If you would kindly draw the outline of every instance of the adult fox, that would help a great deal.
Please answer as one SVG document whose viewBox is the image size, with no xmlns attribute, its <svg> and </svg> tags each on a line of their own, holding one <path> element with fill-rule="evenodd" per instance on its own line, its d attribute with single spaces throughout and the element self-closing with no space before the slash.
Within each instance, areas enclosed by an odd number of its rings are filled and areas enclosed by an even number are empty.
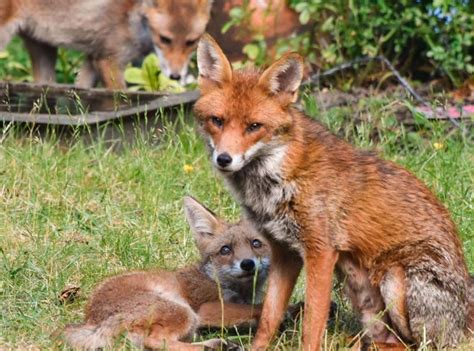
<svg viewBox="0 0 474 351">
<path fill-rule="evenodd" d="M 124 89 L 123 69 L 127 63 L 154 48 L 160 58 L 161 68 L 170 78 L 183 81 L 187 73 L 189 59 L 206 27 L 209 20 L 212 0 L 23 0 L 1 0 L 0 5 L 0 50 L 4 48 L 15 34 L 20 34 L 31 57 L 35 83 L 54 82 L 57 47 L 64 47 L 79 50 L 87 55 L 76 81 L 77 86 L 92 87 L 100 79 L 107 88 Z"/>
<path fill-rule="evenodd" d="M 67 343 L 75 348 L 86 349 L 95 349 L 113 345 L 113 338 L 122 333 L 138 346 L 154 349 L 166 348 L 172 350 L 202 350 L 204 346 L 218 349 L 222 346 L 219 341 L 214 339 L 198 344 L 187 343 L 198 327 L 209 326 L 214 327 L 238 325 L 257 322 L 261 310 L 261 299 L 270 261 L 270 248 L 265 238 L 260 234 L 246 221 L 230 224 L 219 218 L 212 212 L 191 197 L 185 197 L 185 212 L 202 258 L 200 263 L 184 267 L 174 272 L 164 271 L 144 271 L 130 272 L 109 278 L 102 282 L 94 291 L 86 309 L 85 324 L 67 326 L 64 331 Z"/>
<path fill-rule="evenodd" d="M 359 150 L 335 136 L 319 123 L 307 117 L 293 107 L 303 75 L 302 57 L 293 53 L 287 54 L 263 72 L 254 69 L 234 70 L 218 45 L 210 36 L 205 35 L 198 45 L 198 62 L 201 96 L 195 105 L 195 113 L 200 130 L 209 147 L 212 162 L 242 206 L 247 216 L 270 240 L 272 247 L 272 266 L 261 318 L 253 346 L 255 350 L 267 347 L 278 326 L 303 263 L 306 268 L 306 300 L 303 328 L 304 350 L 319 350 L 328 314 L 333 273 L 337 271 L 345 285 L 345 290 L 367 331 L 367 336 L 379 343 L 396 343 L 400 341 L 419 344 L 425 339 L 442 346 L 458 344 L 468 328 L 468 318 L 474 304 L 468 297 L 472 290 L 460 240 L 449 213 L 424 184 L 408 171 L 392 162 L 380 159 L 372 153 Z"/>
</svg>

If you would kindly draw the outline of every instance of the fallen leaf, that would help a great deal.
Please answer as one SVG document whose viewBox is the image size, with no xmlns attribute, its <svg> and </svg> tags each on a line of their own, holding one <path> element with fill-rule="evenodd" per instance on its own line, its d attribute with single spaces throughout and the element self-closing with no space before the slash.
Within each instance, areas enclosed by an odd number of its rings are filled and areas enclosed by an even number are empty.
<svg viewBox="0 0 474 351">
<path fill-rule="evenodd" d="M 58 296 L 58 299 L 61 304 L 64 304 L 73 302 L 77 297 L 79 293 L 80 289 L 80 287 L 70 285 L 72 286 L 68 286 L 63 290 L 61 292 Z"/>
</svg>

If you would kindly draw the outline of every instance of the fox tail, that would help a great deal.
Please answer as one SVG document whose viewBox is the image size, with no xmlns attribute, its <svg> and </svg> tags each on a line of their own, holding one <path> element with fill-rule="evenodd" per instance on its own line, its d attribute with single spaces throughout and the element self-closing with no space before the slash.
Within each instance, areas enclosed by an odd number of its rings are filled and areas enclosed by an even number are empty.
<svg viewBox="0 0 474 351">
<path fill-rule="evenodd" d="M 113 317 L 97 325 L 91 324 L 84 324 L 68 325 L 64 330 L 64 336 L 68 344 L 74 348 L 89 350 L 94 350 L 112 345 L 113 338 L 119 335 L 121 331 L 120 321 Z"/>
</svg>

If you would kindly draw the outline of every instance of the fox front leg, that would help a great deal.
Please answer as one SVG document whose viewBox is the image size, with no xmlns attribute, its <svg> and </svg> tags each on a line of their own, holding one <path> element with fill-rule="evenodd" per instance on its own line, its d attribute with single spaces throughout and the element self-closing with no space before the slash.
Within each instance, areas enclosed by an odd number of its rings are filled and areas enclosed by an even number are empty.
<svg viewBox="0 0 474 351">
<path fill-rule="evenodd" d="M 323 249 L 318 251 L 306 249 L 305 256 L 306 278 L 305 305 L 303 325 L 303 347 L 305 351 L 314 350 L 319 350 L 323 333 L 325 329 L 329 313 L 331 302 L 330 298 L 331 294 L 333 273 L 338 257 L 338 252 L 332 249 Z"/>
<path fill-rule="evenodd" d="M 262 313 L 254 342 L 253 341 L 252 350 L 264 350 L 268 347 L 282 320 L 295 284 L 301 270 L 303 263 L 299 254 L 288 249 L 286 245 L 274 241 L 271 243 L 272 251 L 272 262 L 269 275 L 268 286 L 264 301 Z"/>
</svg>

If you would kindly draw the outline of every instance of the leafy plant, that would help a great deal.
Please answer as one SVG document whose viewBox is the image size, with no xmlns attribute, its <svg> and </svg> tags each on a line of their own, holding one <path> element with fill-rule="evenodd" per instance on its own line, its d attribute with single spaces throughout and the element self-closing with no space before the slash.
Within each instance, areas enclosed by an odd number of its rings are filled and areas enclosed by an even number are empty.
<svg viewBox="0 0 474 351">
<path fill-rule="evenodd" d="M 327 2 L 320 0 L 290 0 L 290 4 L 299 14 L 301 24 L 310 24 L 313 40 L 308 43 L 315 54 L 312 63 L 321 68 L 360 56 L 374 56 L 382 54 L 406 72 L 423 77 L 431 77 L 435 75 L 447 75 L 456 86 L 464 77 L 474 73 L 473 57 L 474 53 L 474 2 L 469 0 L 405 0 L 397 1 L 379 0 L 375 1 L 365 0 L 344 0 L 336 2 Z"/>
<path fill-rule="evenodd" d="M 469 75 L 474 73 L 474 0 L 403 0 L 399 1 L 379 0 L 343 0 L 330 2 L 321 0 L 289 0 L 289 5 L 299 13 L 299 20 L 305 29 L 299 34 L 286 38 L 280 38 L 271 54 L 278 56 L 287 51 L 298 51 L 317 69 L 325 69 L 339 63 L 363 56 L 371 56 L 384 55 L 404 73 L 423 80 L 439 76 L 447 76 L 454 85 L 458 85 Z M 267 63 L 274 57 L 269 57 L 269 51 L 261 33 L 253 33 L 253 40 L 242 49 L 249 60 L 259 64 Z M 245 0 L 242 5 L 233 8 L 230 12 L 231 20 L 223 26 L 224 32 L 234 25 L 244 32 L 251 18 L 252 12 Z"/>
<path fill-rule="evenodd" d="M 133 91 L 141 90 L 150 91 L 168 91 L 176 93 L 183 92 L 185 89 L 176 81 L 170 79 L 163 74 L 160 69 L 160 65 L 158 57 L 154 54 L 148 54 L 143 61 L 141 68 L 128 66 L 125 71 L 124 75 L 126 82 L 134 85 L 128 88 Z"/>
</svg>

